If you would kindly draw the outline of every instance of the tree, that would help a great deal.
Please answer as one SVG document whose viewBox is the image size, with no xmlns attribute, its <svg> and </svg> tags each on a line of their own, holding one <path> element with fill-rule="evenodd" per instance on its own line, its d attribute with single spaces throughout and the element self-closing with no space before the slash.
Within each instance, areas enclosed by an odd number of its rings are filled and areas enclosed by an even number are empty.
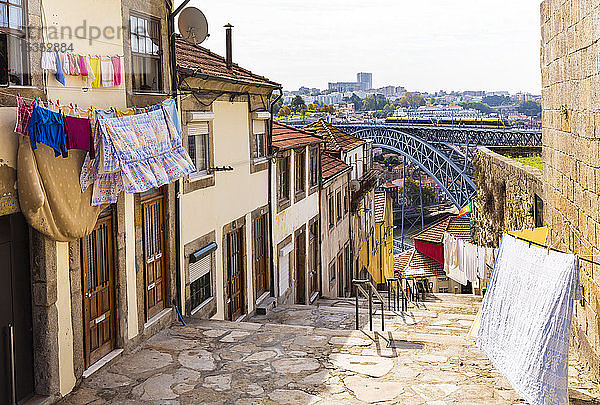
<svg viewBox="0 0 600 405">
<path fill-rule="evenodd" d="M 378 111 L 382 110 L 388 103 L 387 99 L 383 95 L 379 94 L 370 94 L 362 101 L 362 110 L 367 111 Z"/>
<path fill-rule="evenodd" d="M 355 93 L 353 93 L 349 101 L 354 104 L 355 110 L 356 111 L 357 111 L 361 110 L 363 102 L 362 101 Z"/>
<path fill-rule="evenodd" d="M 488 105 L 484 103 L 480 102 L 469 102 L 465 103 L 460 103 L 459 105 L 466 109 L 474 109 L 486 114 L 496 113 L 497 111 L 492 108 Z"/>
<path fill-rule="evenodd" d="M 492 107 L 508 104 L 511 104 L 511 98 L 507 96 L 493 95 L 494 96 L 489 96 L 483 97 L 482 102 Z"/>
<path fill-rule="evenodd" d="M 404 96 L 400 101 L 400 105 L 403 107 L 407 107 L 415 109 L 421 106 L 425 105 L 425 100 L 421 94 L 417 92 L 407 92 Z"/>
<path fill-rule="evenodd" d="M 328 108 L 328 112 L 329 114 L 333 114 L 335 113 L 335 109 L 333 105 L 329 105 Z"/>
<path fill-rule="evenodd" d="M 537 116 L 542 113 L 540 112 L 542 111 L 541 104 L 535 101 L 532 100 L 526 101 L 521 102 L 517 108 L 517 111 L 522 114 L 532 117 L 533 116 Z"/>
<path fill-rule="evenodd" d="M 407 177 L 405 180 L 406 192 L 407 205 L 420 205 L 419 188 L 419 182 L 411 177 Z M 422 185 L 421 189 L 422 191 L 422 197 L 423 205 L 426 206 L 432 204 L 435 200 L 435 192 L 432 186 L 426 185 Z"/>
<path fill-rule="evenodd" d="M 299 95 L 297 95 L 292 99 L 291 104 L 291 108 L 293 111 L 297 111 L 306 110 L 307 107 L 305 103 L 303 98 Z"/>
<path fill-rule="evenodd" d="M 280 97 L 278 101 L 273 105 L 273 112 L 275 115 L 279 115 L 279 112 L 280 110 L 283 106 L 283 97 Z"/>
<path fill-rule="evenodd" d="M 282 116 L 287 116 L 291 115 L 292 112 L 289 106 L 282 106 L 279 110 L 277 114 L 277 115 Z"/>
</svg>

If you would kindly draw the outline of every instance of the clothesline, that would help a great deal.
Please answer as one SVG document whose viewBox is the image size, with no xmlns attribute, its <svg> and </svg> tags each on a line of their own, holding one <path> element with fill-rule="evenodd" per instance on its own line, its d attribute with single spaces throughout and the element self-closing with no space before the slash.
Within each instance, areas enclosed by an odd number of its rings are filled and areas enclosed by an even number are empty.
<svg viewBox="0 0 600 405">
<path fill-rule="evenodd" d="M 568 252 L 563 251 L 550 246 L 533 241 L 528 240 L 517 236 L 512 236 L 515 237 L 515 238 L 533 245 L 549 250 L 560 253 L 567 253 L 568 255 Z M 598 265 L 600 266 L 600 263 L 594 261 L 586 258 L 582 256 L 578 256 L 579 260 L 581 260 L 587 262 L 591 264 Z"/>
</svg>

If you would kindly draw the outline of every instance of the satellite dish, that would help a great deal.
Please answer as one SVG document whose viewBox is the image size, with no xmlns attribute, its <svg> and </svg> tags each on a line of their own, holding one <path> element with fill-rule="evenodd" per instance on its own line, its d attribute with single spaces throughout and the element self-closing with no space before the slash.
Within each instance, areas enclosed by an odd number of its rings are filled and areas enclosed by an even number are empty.
<svg viewBox="0 0 600 405">
<path fill-rule="evenodd" d="M 208 31 L 208 23 L 204 14 L 197 8 L 193 7 L 189 7 L 181 11 L 178 21 L 178 26 L 181 36 L 187 41 L 197 45 L 201 43 L 209 36 Z"/>
</svg>

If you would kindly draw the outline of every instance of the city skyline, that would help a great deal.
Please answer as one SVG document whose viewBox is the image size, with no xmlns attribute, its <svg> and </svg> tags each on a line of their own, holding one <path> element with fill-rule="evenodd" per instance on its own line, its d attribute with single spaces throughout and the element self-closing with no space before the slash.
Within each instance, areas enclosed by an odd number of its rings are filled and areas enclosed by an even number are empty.
<svg viewBox="0 0 600 405">
<path fill-rule="evenodd" d="M 383 0 L 348 3 L 336 0 L 324 4 L 285 2 L 272 3 L 261 0 L 250 3 L 237 1 L 221 2 L 201 2 L 194 0 L 189 4 L 201 9 L 208 19 L 210 36 L 202 45 L 219 54 L 224 55 L 224 23 L 234 24 L 233 60 L 282 84 L 286 90 L 294 90 L 302 86 L 326 89 L 329 82 L 355 80 L 356 71 L 372 72 L 374 88 L 390 85 L 403 86 L 409 91 L 423 91 L 431 93 L 438 91 L 480 90 L 540 93 L 539 45 L 540 41 L 539 10 L 538 4 L 511 0 L 498 4 L 468 0 L 460 7 L 437 0 L 421 4 L 404 4 Z M 384 8 L 390 12 L 381 13 Z"/>
</svg>

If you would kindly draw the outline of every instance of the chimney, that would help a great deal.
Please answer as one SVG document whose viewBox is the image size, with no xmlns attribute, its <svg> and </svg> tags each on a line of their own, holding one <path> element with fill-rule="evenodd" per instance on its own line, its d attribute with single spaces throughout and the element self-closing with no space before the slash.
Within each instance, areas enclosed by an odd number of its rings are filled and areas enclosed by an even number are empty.
<svg viewBox="0 0 600 405">
<path fill-rule="evenodd" d="M 226 65 L 228 69 L 232 69 L 232 30 L 233 26 L 230 24 L 228 24 L 224 26 L 226 29 Z"/>
</svg>

